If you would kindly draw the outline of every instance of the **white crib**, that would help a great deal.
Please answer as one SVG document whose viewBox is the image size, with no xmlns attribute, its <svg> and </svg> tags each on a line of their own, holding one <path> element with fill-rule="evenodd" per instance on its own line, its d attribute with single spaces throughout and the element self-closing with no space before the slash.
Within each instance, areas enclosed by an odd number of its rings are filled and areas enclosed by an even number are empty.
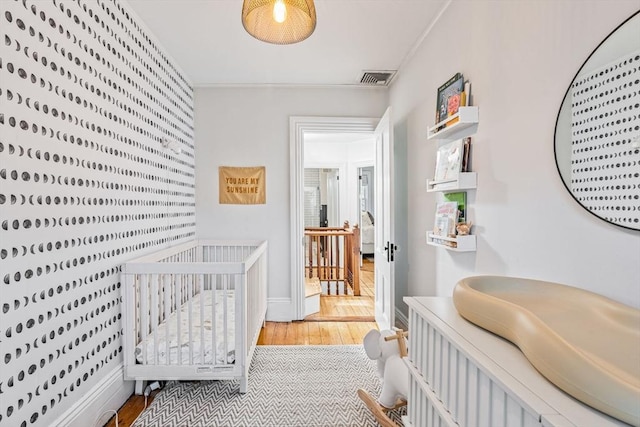
<svg viewBox="0 0 640 427">
<path fill-rule="evenodd" d="M 124 316 L 124 378 L 137 381 L 136 390 L 140 391 L 139 383 L 149 380 L 217 380 L 240 379 L 240 392 L 245 393 L 248 387 L 248 373 L 257 340 L 265 319 L 267 304 L 267 241 L 226 241 L 196 240 L 167 249 L 127 262 L 122 269 Z"/>
</svg>

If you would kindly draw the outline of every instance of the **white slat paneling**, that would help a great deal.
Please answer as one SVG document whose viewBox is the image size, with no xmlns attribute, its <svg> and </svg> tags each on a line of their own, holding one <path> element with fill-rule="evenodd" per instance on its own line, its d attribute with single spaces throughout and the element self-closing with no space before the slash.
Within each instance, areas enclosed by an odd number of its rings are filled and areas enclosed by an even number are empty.
<svg viewBox="0 0 640 427">
<path fill-rule="evenodd" d="M 409 356 L 405 359 L 410 373 L 410 382 L 407 417 L 412 426 L 530 427 L 537 426 L 556 427 L 581 426 L 617 427 L 627 425 L 578 402 L 559 390 L 538 373 L 519 350 L 514 345 L 477 327 L 459 316 L 450 298 L 424 297 L 404 298 L 409 308 Z"/>
</svg>

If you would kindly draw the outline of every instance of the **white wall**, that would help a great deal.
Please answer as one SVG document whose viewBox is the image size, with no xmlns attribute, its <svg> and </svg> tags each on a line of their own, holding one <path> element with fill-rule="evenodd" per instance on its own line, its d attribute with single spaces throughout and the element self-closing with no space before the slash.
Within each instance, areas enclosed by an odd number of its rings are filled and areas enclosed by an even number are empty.
<svg viewBox="0 0 640 427">
<path fill-rule="evenodd" d="M 407 218 L 409 265 L 407 293 L 411 295 L 450 295 L 455 284 L 462 277 L 478 274 L 496 274 L 535 278 L 579 286 L 636 307 L 640 307 L 640 234 L 600 221 L 578 205 L 566 191 L 556 170 L 553 147 L 555 119 L 563 97 L 575 73 L 595 47 L 620 23 L 640 7 L 639 0 L 627 1 L 500 1 L 463 1 L 451 3 L 408 65 L 403 69 L 391 88 L 390 103 L 394 109 L 396 134 L 405 135 L 407 146 L 408 211 Z M 436 195 L 425 191 L 425 180 L 433 175 L 436 143 L 426 140 L 427 129 L 434 122 L 437 87 L 458 71 L 471 81 L 474 104 L 479 106 L 480 122 L 477 134 L 473 136 L 472 167 L 478 174 L 478 190 L 469 193 L 469 215 L 478 236 L 478 248 L 476 253 L 455 253 L 425 245 L 424 233 L 432 227 Z"/>
<path fill-rule="evenodd" d="M 269 318 L 286 319 L 290 312 L 290 235 L 289 116 L 330 116 L 381 117 L 387 105 L 387 91 L 383 89 L 353 88 L 243 88 L 232 88 L 199 88 L 195 90 L 196 172 L 197 236 L 204 237 L 268 239 L 269 243 Z M 220 205 L 217 200 L 218 170 L 220 165 L 237 166 L 264 165 L 266 169 L 267 200 L 265 205 Z"/>
</svg>

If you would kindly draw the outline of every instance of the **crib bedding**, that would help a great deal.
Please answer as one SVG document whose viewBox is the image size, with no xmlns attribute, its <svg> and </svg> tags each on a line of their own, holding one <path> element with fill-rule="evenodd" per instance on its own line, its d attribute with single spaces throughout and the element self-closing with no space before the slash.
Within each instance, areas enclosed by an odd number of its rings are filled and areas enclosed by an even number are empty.
<svg viewBox="0 0 640 427">
<path fill-rule="evenodd" d="M 206 290 L 201 293 L 194 295 L 191 300 L 191 308 L 188 301 L 183 304 L 180 310 L 180 327 L 178 331 L 178 315 L 176 310 L 167 320 L 161 323 L 158 327 L 136 346 L 135 355 L 138 363 L 179 365 L 200 364 L 212 364 L 214 355 L 212 331 L 213 327 L 213 317 L 215 312 L 216 343 L 215 364 L 229 364 L 235 362 L 235 299 L 233 290 Z M 190 309 L 192 327 L 191 338 L 193 353 L 193 362 L 191 362 L 189 347 L 189 313 Z M 157 363 L 155 360 L 154 349 L 156 345 L 158 350 Z M 226 328 L 225 332 L 224 307 L 226 301 Z M 204 313 L 201 319 L 201 299 L 203 301 Z M 167 355 L 167 333 L 169 341 L 169 351 Z M 200 356 L 203 348 L 204 358 Z M 178 342 L 178 332 L 181 338 Z M 212 308 L 215 300 L 215 309 Z M 204 331 L 204 342 L 202 335 Z"/>
</svg>

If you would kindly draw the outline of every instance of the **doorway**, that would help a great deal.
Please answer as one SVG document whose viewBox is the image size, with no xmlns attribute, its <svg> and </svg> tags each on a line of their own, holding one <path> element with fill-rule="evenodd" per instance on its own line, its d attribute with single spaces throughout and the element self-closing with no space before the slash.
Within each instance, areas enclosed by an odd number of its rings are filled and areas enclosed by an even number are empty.
<svg viewBox="0 0 640 427">
<path fill-rule="evenodd" d="M 364 137 L 373 136 L 380 119 L 343 118 L 292 117 L 290 121 L 291 137 L 290 143 L 291 165 L 291 247 L 292 257 L 291 270 L 292 286 L 291 290 L 292 302 L 292 320 L 302 320 L 304 316 L 304 240 L 304 217 L 303 213 L 304 199 L 304 179 L 305 153 L 304 142 L 307 136 L 319 134 L 332 134 L 341 133 L 354 134 Z M 361 201 L 359 195 L 357 179 L 352 190 L 354 207 L 349 210 L 349 218 L 357 218 L 352 222 L 361 223 Z M 368 165 L 359 165 L 353 172 L 354 176 L 359 176 L 357 169 Z"/>
<path fill-rule="evenodd" d="M 372 195 L 361 196 L 362 168 L 368 165 L 365 180 L 370 177 L 375 159 L 375 142 L 373 135 L 365 133 L 324 133 L 309 132 L 304 135 L 304 206 L 305 302 L 305 320 L 321 319 L 339 321 L 349 321 L 354 317 L 366 321 L 372 321 L 374 317 L 373 290 L 373 230 L 369 219 L 372 213 L 362 210 L 362 200 L 371 201 Z M 361 237 L 363 232 L 369 242 L 367 265 L 362 265 Z"/>
</svg>

